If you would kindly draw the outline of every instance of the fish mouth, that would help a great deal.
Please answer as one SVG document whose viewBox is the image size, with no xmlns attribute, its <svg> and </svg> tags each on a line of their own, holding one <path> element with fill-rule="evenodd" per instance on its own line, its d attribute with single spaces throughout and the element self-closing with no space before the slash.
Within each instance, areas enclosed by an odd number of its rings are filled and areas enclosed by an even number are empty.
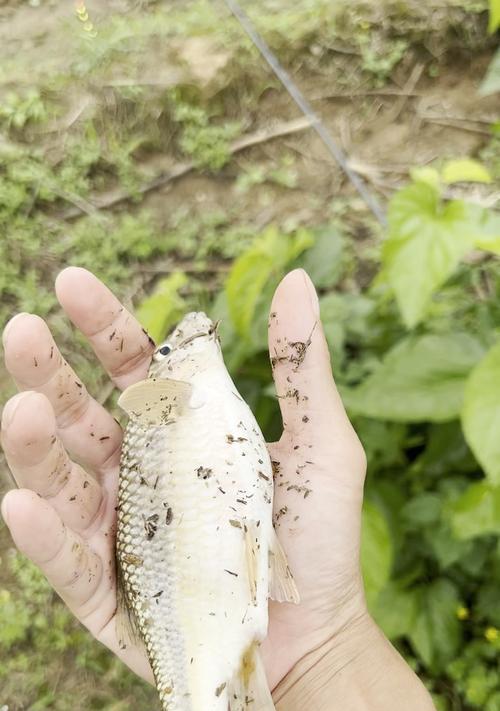
<svg viewBox="0 0 500 711">
<path fill-rule="evenodd" d="M 218 337 L 218 329 L 222 320 L 218 320 L 210 327 L 208 331 L 196 333 L 184 339 L 176 348 L 182 348 L 196 339 L 204 337 L 208 338 L 212 336 L 216 338 Z"/>
</svg>

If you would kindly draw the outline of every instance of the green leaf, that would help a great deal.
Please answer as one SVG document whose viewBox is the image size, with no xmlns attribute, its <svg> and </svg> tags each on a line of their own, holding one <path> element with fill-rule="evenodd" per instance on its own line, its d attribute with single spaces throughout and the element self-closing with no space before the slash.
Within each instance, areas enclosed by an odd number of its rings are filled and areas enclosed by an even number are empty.
<svg viewBox="0 0 500 711">
<path fill-rule="evenodd" d="M 462 421 L 465 437 L 475 456 L 484 469 L 489 480 L 495 484 L 500 484 L 500 342 L 491 349 L 473 371 L 468 379 L 465 389 Z"/>
<path fill-rule="evenodd" d="M 434 672 L 439 672 L 450 662 L 459 650 L 462 635 L 460 623 L 456 615 L 456 611 L 460 604 L 460 599 L 456 588 L 451 582 L 445 579 L 441 579 L 421 589 L 417 615 L 408 633 L 413 646 L 425 664 Z"/>
<path fill-rule="evenodd" d="M 500 0 L 489 0 L 490 11 L 489 24 L 489 31 L 492 35 L 500 26 Z"/>
<path fill-rule="evenodd" d="M 257 305 L 264 287 L 271 282 L 275 287 L 284 274 L 286 267 L 292 262 L 306 249 L 314 244 L 314 239 L 311 233 L 305 230 L 300 230 L 294 235 L 287 235 L 279 231 L 276 226 L 271 226 L 261 235 L 254 242 L 250 249 L 240 256 L 234 263 L 226 283 L 226 291 L 231 318 L 238 334 L 244 337 L 250 336 Z"/>
<path fill-rule="evenodd" d="M 220 325 L 218 331 L 224 355 L 225 362 L 230 372 L 235 372 L 245 360 L 254 353 L 247 342 L 238 337 L 229 313 L 229 308 L 227 300 L 227 295 L 225 291 L 220 291 L 212 305 L 210 311 L 210 317 L 215 321 L 220 320 Z"/>
<path fill-rule="evenodd" d="M 343 261 L 344 238 L 342 233 L 338 227 L 332 225 L 317 231 L 314 245 L 303 255 L 299 261 L 299 265 L 307 272 L 317 288 L 330 288 L 336 285 L 342 276 L 344 266 Z"/>
<path fill-rule="evenodd" d="M 498 581 L 493 581 L 484 585 L 479 592 L 476 609 L 483 616 L 488 618 L 495 626 L 500 627 L 500 606 L 498 603 Z"/>
<path fill-rule="evenodd" d="M 410 174 L 412 181 L 417 182 L 426 183 L 434 188 L 440 188 L 440 176 L 438 171 L 434 168 L 427 166 L 418 166 L 410 169 Z"/>
<path fill-rule="evenodd" d="M 175 272 L 160 281 L 155 288 L 152 294 L 141 303 L 136 310 L 136 317 L 156 342 L 160 342 L 167 334 L 168 329 L 181 317 L 185 309 L 185 301 L 179 296 L 178 291 L 188 283 L 187 276 L 181 272 Z"/>
<path fill-rule="evenodd" d="M 411 525 L 418 527 L 436 523 L 438 522 L 440 517 L 442 504 L 441 499 L 437 494 L 427 492 L 411 499 L 403 508 L 401 513 L 406 522 Z"/>
<path fill-rule="evenodd" d="M 389 639 L 394 640 L 407 635 L 414 625 L 418 612 L 419 597 L 418 591 L 414 589 L 406 590 L 396 583 L 391 581 L 380 593 L 376 600 L 371 606 L 370 611 L 378 624 Z"/>
<path fill-rule="evenodd" d="M 458 333 L 407 338 L 396 345 L 385 357 L 379 367 L 356 389 L 342 389 L 343 400 L 351 413 L 381 419 L 404 422 L 416 422 L 425 421 L 440 422 L 450 420 L 458 416 L 462 406 L 463 392 L 467 376 L 483 355 L 483 347 L 471 335 Z"/>
<path fill-rule="evenodd" d="M 320 303 L 321 317 L 325 335 L 333 357 L 339 359 L 342 355 L 345 338 L 345 324 L 347 312 L 346 302 L 343 295 L 332 292 L 321 298 Z"/>
<path fill-rule="evenodd" d="M 423 537 L 436 559 L 441 569 L 445 570 L 458 562 L 463 563 L 467 556 L 474 552 L 472 542 L 468 540 L 458 540 L 454 534 L 451 525 L 445 521 L 431 527 L 426 527 L 423 533 Z"/>
<path fill-rule="evenodd" d="M 492 183 L 492 177 L 486 168 L 476 160 L 466 158 L 448 161 L 443 167 L 441 175 L 443 182 L 447 184 L 462 182 Z"/>
<path fill-rule="evenodd" d="M 485 77 L 479 88 L 479 96 L 487 96 L 496 93 L 500 91 L 500 50 L 497 50 L 489 66 Z"/>
<path fill-rule="evenodd" d="M 447 515 L 450 520 L 454 534 L 459 540 L 467 540 L 479 536 L 491 534 L 500 534 L 500 487 L 495 487 L 486 482 L 479 482 L 471 485 L 459 499 L 447 504 Z"/>
<path fill-rule="evenodd" d="M 373 503 L 366 500 L 363 508 L 362 529 L 361 558 L 366 597 L 369 605 L 373 603 L 389 579 L 393 560 L 393 547 L 389 527 L 385 518 L 380 509 Z"/>
<path fill-rule="evenodd" d="M 383 264 L 394 292 L 405 323 L 410 329 L 422 320 L 433 294 L 454 272 L 461 259 L 473 246 L 474 240 L 466 204 L 461 201 L 443 202 L 438 189 L 427 183 L 417 182 L 399 191 L 392 199 L 389 208 L 389 234 L 383 248 Z"/>
<path fill-rule="evenodd" d="M 471 218 L 478 227 L 475 238 L 474 247 L 500 255 L 500 215 L 492 210 L 487 210 L 475 205 L 470 205 L 469 209 L 471 213 Z"/>
</svg>

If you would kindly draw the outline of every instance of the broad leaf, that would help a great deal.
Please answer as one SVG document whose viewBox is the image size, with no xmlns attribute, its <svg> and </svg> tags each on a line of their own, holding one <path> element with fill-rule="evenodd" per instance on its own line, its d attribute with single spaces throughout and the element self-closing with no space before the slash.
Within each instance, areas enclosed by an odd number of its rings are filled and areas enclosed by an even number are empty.
<svg viewBox="0 0 500 711">
<path fill-rule="evenodd" d="M 494 625 L 500 628 L 500 609 L 499 600 L 498 581 L 493 581 L 489 583 L 486 583 L 479 593 L 477 604 L 477 609 L 480 614 L 490 619 Z"/>
<path fill-rule="evenodd" d="M 308 273 L 317 288 L 331 288 L 338 282 L 342 275 L 344 265 L 342 260 L 343 255 L 344 239 L 342 233 L 338 227 L 332 225 L 322 229 L 316 234 L 315 243 L 300 259 L 299 265 Z"/>
<path fill-rule="evenodd" d="M 443 520 L 438 524 L 430 527 L 426 527 L 423 532 L 423 537 L 438 562 L 440 569 L 444 571 L 459 561 L 463 564 L 466 557 L 474 553 L 473 542 L 467 539 L 458 539 L 453 532 L 451 524 Z"/>
<path fill-rule="evenodd" d="M 484 96 L 490 95 L 500 91 L 500 50 L 497 51 L 490 64 L 485 77 L 479 89 L 479 95 Z"/>
<path fill-rule="evenodd" d="M 158 283 L 150 297 L 146 298 L 136 309 L 136 317 L 156 342 L 160 342 L 167 334 L 167 330 L 181 317 L 185 308 L 185 303 L 178 293 L 181 288 L 187 284 L 188 280 L 185 274 L 181 272 L 176 272 L 168 277 L 163 279 Z"/>
<path fill-rule="evenodd" d="M 410 168 L 410 178 L 416 183 L 427 183 L 433 188 L 439 188 L 441 183 L 441 178 L 439 173 L 436 169 L 429 166 L 418 166 Z"/>
<path fill-rule="evenodd" d="M 492 178 L 487 169 L 480 163 L 472 159 L 466 158 L 448 161 L 443 167 L 441 175 L 443 182 L 447 184 L 451 184 L 461 182 L 468 182 L 491 183 Z"/>
<path fill-rule="evenodd" d="M 257 305 L 264 287 L 270 283 L 275 287 L 283 275 L 287 266 L 291 263 L 306 249 L 314 244 L 314 239 L 311 233 L 302 230 L 293 235 L 287 235 L 281 232 L 275 227 L 270 227 L 256 239 L 252 247 L 237 259 L 233 265 L 226 284 L 226 291 L 231 318 L 236 330 L 240 336 L 251 337 L 252 324 L 255 314 Z"/>
<path fill-rule="evenodd" d="M 224 355 L 225 362 L 230 372 L 234 373 L 245 360 L 253 355 L 255 351 L 251 348 L 251 344 L 239 337 L 235 330 L 233 323 L 230 317 L 227 299 L 227 295 L 225 291 L 220 291 L 217 296 L 210 309 L 210 317 L 215 321 L 220 320 L 220 325 L 218 330 Z"/>
<path fill-rule="evenodd" d="M 416 529 L 438 523 L 440 516 L 442 503 L 439 495 L 430 493 L 423 493 L 411 499 L 402 509 L 401 514 L 406 523 L 411 527 Z"/>
<path fill-rule="evenodd" d="M 500 215 L 492 210 L 487 210 L 475 205 L 469 205 L 469 209 L 471 216 L 471 220 L 476 226 L 474 246 L 480 249 L 500 255 Z"/>
<path fill-rule="evenodd" d="M 454 585 L 446 579 L 441 579 L 421 589 L 417 615 L 409 631 L 409 636 L 413 646 L 426 665 L 434 671 L 438 672 L 444 668 L 447 663 L 451 661 L 459 649 L 462 635 L 460 623 L 455 612 L 460 604 L 460 598 Z"/>
<path fill-rule="evenodd" d="M 453 273 L 463 256 L 473 247 L 474 240 L 466 204 L 460 201 L 442 202 L 438 188 L 427 183 L 417 182 L 399 191 L 391 201 L 389 209 L 389 235 L 383 247 L 383 263 L 390 283 L 394 291 L 405 324 L 410 328 L 415 326 L 424 316 L 432 295 Z"/>
<path fill-rule="evenodd" d="M 395 582 L 391 581 L 381 592 L 369 610 L 388 638 L 394 640 L 403 636 L 408 635 L 414 625 L 418 614 L 419 596 L 418 591 L 414 589 L 405 590 Z"/>
<path fill-rule="evenodd" d="M 486 482 L 478 482 L 470 485 L 462 496 L 447 506 L 447 514 L 453 529 L 454 535 L 461 540 L 467 540 L 478 536 L 492 534 L 500 535 L 500 487 L 495 487 Z"/>
<path fill-rule="evenodd" d="M 489 32 L 494 33 L 500 26 L 500 0 L 489 0 L 490 11 L 489 24 Z"/>
<path fill-rule="evenodd" d="M 366 597 L 369 605 L 374 603 L 379 594 L 389 580 L 393 559 L 393 547 L 389 528 L 386 520 L 380 509 L 370 501 L 366 501 L 363 508 L 361 558 Z"/>
<path fill-rule="evenodd" d="M 467 376 L 483 355 L 483 350 L 478 341 L 468 334 L 448 334 L 411 337 L 399 343 L 386 355 L 379 368 L 355 389 L 341 389 L 344 400 L 351 413 L 381 419 L 405 422 L 433 421 L 438 422 L 450 420 L 458 416 L 462 408 L 463 392 Z"/>
<path fill-rule="evenodd" d="M 500 342 L 487 353 L 471 374 L 466 384 L 462 417 L 462 423 L 466 439 L 476 458 L 482 466 L 491 482 L 495 484 L 500 484 Z"/>
</svg>

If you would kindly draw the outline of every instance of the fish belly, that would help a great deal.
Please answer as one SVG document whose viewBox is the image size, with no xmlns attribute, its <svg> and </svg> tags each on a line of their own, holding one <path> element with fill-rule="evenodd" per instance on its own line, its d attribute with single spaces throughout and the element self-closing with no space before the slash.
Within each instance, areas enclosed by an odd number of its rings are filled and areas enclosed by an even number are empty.
<svg viewBox="0 0 500 711">
<path fill-rule="evenodd" d="M 149 656 L 163 708 L 172 711 L 227 711 L 230 681 L 238 675 L 245 652 L 267 633 L 268 551 L 271 538 L 272 473 L 268 453 L 245 403 L 214 397 L 201 408 L 191 411 L 170 426 L 143 428 L 130 423 L 126 431 L 121 464 L 118 519 L 117 558 L 128 607 L 132 610 Z M 247 548 L 249 529 L 254 537 L 256 593 L 250 591 Z"/>
</svg>

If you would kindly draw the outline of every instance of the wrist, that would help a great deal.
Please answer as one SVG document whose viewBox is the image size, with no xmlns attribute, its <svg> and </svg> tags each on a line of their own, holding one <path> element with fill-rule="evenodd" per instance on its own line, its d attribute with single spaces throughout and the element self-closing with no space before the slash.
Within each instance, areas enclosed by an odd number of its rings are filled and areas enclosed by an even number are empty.
<svg viewBox="0 0 500 711">
<path fill-rule="evenodd" d="M 274 690 L 273 695 L 277 711 L 301 711 L 305 708 L 313 708 L 318 711 L 398 711 L 403 707 L 407 711 L 433 711 L 434 707 L 429 694 L 410 668 L 382 633 L 368 613 L 364 613 L 325 643 L 302 658 Z"/>
</svg>

